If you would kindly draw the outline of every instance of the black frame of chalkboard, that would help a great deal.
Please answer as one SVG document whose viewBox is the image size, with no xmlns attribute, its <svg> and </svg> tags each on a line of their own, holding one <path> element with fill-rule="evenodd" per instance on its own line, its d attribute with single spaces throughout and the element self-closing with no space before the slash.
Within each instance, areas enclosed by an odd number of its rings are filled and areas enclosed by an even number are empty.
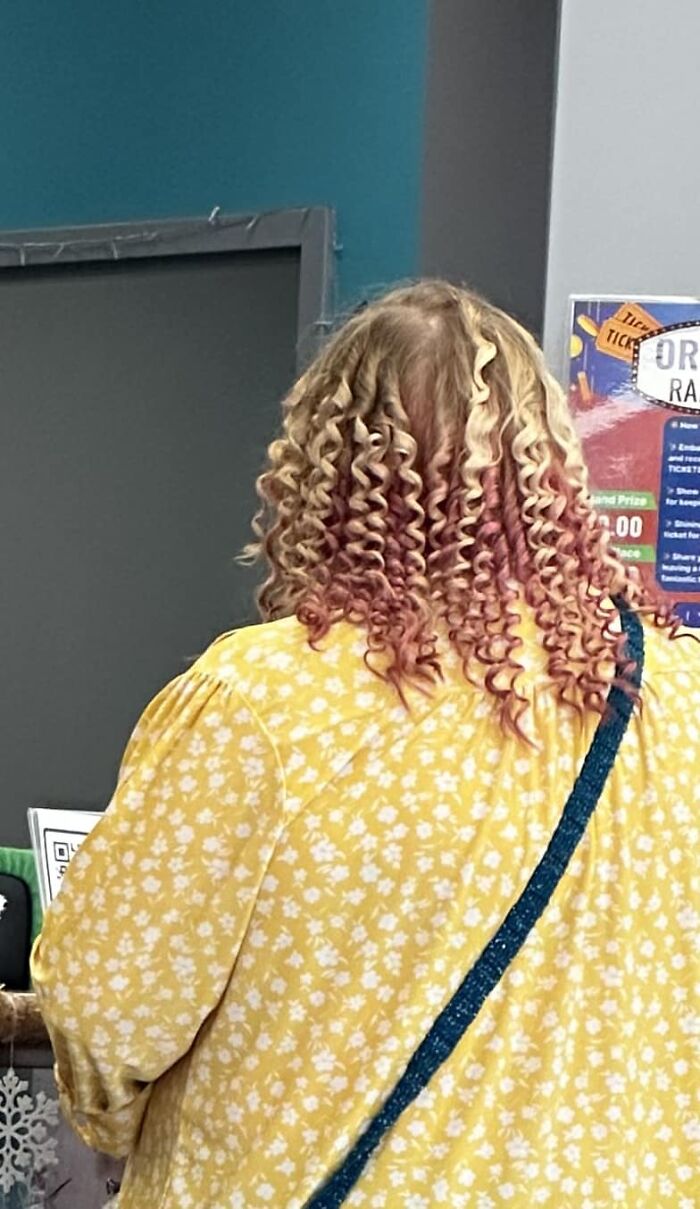
<svg viewBox="0 0 700 1209">
<path fill-rule="evenodd" d="M 324 334 L 332 326 L 335 301 L 334 286 L 334 259 L 337 248 L 334 211 L 329 207 L 309 206 L 258 213 L 225 214 L 216 206 L 208 217 L 160 220 L 0 232 L 0 269 L 56 264 L 239 252 L 267 251 L 277 249 L 298 249 L 300 256 L 297 344 L 297 363 L 300 370 L 314 354 Z"/>
</svg>

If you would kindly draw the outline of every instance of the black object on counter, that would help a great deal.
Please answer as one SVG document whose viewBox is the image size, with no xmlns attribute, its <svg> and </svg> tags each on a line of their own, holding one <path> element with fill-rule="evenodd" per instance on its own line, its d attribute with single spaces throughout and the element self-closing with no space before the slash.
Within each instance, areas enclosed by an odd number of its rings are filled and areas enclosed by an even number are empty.
<svg viewBox="0 0 700 1209">
<path fill-rule="evenodd" d="M 32 903 L 29 887 L 19 877 L 0 872 L 0 982 L 7 990 L 26 991 L 30 986 L 29 965 L 31 938 Z"/>
</svg>

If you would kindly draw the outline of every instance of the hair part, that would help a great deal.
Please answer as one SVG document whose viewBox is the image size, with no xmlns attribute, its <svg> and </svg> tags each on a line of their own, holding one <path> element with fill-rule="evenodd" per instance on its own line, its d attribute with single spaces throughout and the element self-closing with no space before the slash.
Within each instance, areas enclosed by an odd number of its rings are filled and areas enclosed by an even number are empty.
<svg viewBox="0 0 700 1209">
<path fill-rule="evenodd" d="M 604 712 L 612 664 L 623 662 L 624 637 L 614 628 L 610 597 L 620 597 L 674 635 L 680 623 L 644 586 L 638 574 L 615 555 L 589 495 L 586 470 L 564 392 L 549 373 L 541 350 L 531 335 L 511 317 L 470 292 L 441 281 L 426 281 L 394 290 L 356 313 L 333 335 L 284 400 L 283 435 L 269 447 L 267 467 L 256 483 L 262 505 L 253 522 L 255 541 L 243 551 L 246 561 L 264 557 L 270 570 L 257 599 L 265 620 L 296 614 L 315 646 L 340 619 L 362 626 L 367 638 L 366 662 L 402 694 L 407 684 L 428 690 L 440 675 L 438 633 L 445 630 L 468 679 L 480 669 L 487 690 L 496 701 L 503 726 L 518 733 L 527 702 L 518 687 L 520 599 L 531 607 L 547 658 L 548 676 L 560 699 L 577 709 Z"/>
</svg>

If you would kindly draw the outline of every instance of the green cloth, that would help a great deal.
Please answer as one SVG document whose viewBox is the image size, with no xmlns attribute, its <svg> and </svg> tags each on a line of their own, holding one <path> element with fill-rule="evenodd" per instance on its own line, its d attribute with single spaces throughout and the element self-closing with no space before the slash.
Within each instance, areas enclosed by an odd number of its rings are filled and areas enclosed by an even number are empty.
<svg viewBox="0 0 700 1209">
<path fill-rule="evenodd" d="M 12 875 L 23 881 L 28 887 L 31 895 L 32 905 L 32 944 L 41 930 L 43 914 L 41 906 L 38 879 L 34 854 L 32 849 L 23 849 L 0 847 L 0 873 Z"/>
</svg>

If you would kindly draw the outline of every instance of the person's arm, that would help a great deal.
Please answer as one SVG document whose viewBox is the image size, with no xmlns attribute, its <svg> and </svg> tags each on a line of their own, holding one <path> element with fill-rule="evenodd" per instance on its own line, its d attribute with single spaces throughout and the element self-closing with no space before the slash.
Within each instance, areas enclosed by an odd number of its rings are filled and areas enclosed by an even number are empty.
<svg viewBox="0 0 700 1209">
<path fill-rule="evenodd" d="M 203 1021 L 216 1006 L 230 977 L 283 817 L 283 786 L 274 748 L 249 707 L 232 688 L 192 669 L 166 687 L 147 709 L 126 750 L 116 790 L 106 814 L 74 856 L 32 955 L 32 978 L 54 1047 L 57 1081 L 64 1110 L 83 1139 L 94 1148 L 120 1156 L 132 1149 L 153 1083 L 188 1051 Z"/>
</svg>

